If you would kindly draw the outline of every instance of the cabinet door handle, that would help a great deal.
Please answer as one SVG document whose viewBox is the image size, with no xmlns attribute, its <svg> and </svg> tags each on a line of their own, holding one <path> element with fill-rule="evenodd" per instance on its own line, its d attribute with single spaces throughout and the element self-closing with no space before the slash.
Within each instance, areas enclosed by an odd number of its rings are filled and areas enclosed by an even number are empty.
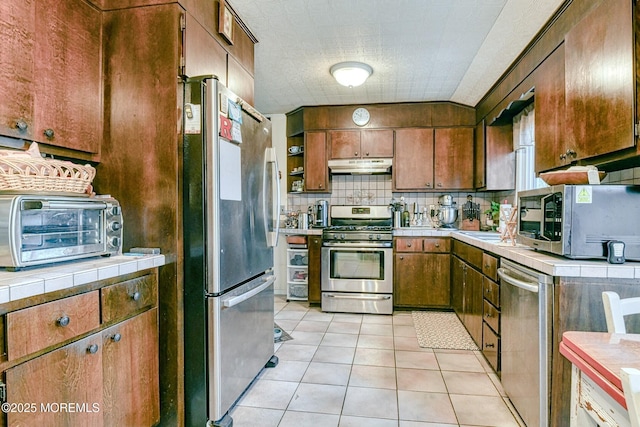
<svg viewBox="0 0 640 427">
<path fill-rule="evenodd" d="M 485 343 L 485 348 L 493 348 L 496 346 L 492 343 Z"/>
<path fill-rule="evenodd" d="M 491 318 L 492 317 L 491 313 L 486 313 L 485 316 L 487 318 Z"/>
<path fill-rule="evenodd" d="M 54 130 L 50 128 L 48 128 L 43 131 L 44 136 L 48 139 L 52 139 L 54 136 Z"/>
<path fill-rule="evenodd" d="M 70 318 L 66 315 L 64 315 L 62 316 L 56 320 L 56 324 L 61 327 L 65 327 L 69 325 L 70 321 Z"/>
<path fill-rule="evenodd" d="M 117 333 L 111 336 L 111 340 L 114 342 L 119 342 L 121 339 L 122 338 L 120 333 Z"/>
<path fill-rule="evenodd" d="M 569 157 L 570 156 L 575 158 L 577 155 L 576 151 L 575 151 L 572 149 L 568 149 L 566 153 L 567 157 Z"/>
<path fill-rule="evenodd" d="M 438 187 L 442 187 L 442 183 L 438 183 L 437 186 Z"/>
<path fill-rule="evenodd" d="M 136 291 L 131 295 L 131 299 L 133 299 L 135 301 L 139 301 L 141 296 L 140 293 L 141 292 Z"/>
<path fill-rule="evenodd" d="M 87 348 L 87 352 L 90 354 L 96 354 L 99 348 L 97 344 L 92 344 Z"/>
<path fill-rule="evenodd" d="M 404 256 L 400 256 L 399 259 L 402 260 L 404 259 Z"/>
<path fill-rule="evenodd" d="M 566 154 L 562 153 L 564 154 L 560 154 L 559 157 L 559 159 L 564 161 L 566 158 L 567 157 Z"/>
<path fill-rule="evenodd" d="M 367 153 L 364 155 L 369 156 L 369 152 L 365 152 Z"/>
<path fill-rule="evenodd" d="M 439 243 L 435 243 L 435 247 L 438 248 L 440 247 L 440 244 Z"/>
<path fill-rule="evenodd" d="M 358 156 L 358 152 L 356 150 L 355 155 L 356 156 Z"/>
</svg>

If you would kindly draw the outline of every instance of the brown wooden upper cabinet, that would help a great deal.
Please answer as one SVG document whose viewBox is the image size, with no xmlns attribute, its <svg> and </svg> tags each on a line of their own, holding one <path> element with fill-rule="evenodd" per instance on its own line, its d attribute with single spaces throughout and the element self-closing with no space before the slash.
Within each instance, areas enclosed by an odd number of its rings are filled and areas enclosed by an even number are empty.
<svg viewBox="0 0 640 427">
<path fill-rule="evenodd" d="M 565 69 L 567 145 L 566 161 L 580 160 L 605 154 L 635 146 L 634 127 L 635 80 L 634 67 L 634 22 L 632 12 L 632 0 L 613 0 L 603 2 L 582 19 L 565 35 Z"/>
<path fill-rule="evenodd" d="M 329 131 L 329 135 L 331 147 L 330 154 L 330 159 L 374 158 L 388 158 L 393 157 L 393 143 L 394 131 L 387 129 L 369 129 L 367 130 L 337 130 Z"/>
<path fill-rule="evenodd" d="M 474 152 L 473 128 L 419 128 L 397 129 L 393 170 L 393 190 L 398 191 L 410 190 L 417 191 L 434 191 L 473 188 Z"/>
<path fill-rule="evenodd" d="M 396 130 L 396 137 L 394 155 L 394 161 L 392 169 L 393 181 L 393 189 L 397 191 L 410 190 L 425 191 L 434 189 L 434 128 L 405 128 Z"/>
<path fill-rule="evenodd" d="M 39 0 L 29 3 L 17 0 L 8 0 L 8 5 L 2 10 L 11 12 L 0 15 L 0 27 L 7 29 L 0 34 L 0 41 L 3 47 L 2 63 L 12 65 L 0 67 L 0 97 L 3 101 L 0 107 L 0 134 L 32 140 L 53 146 L 95 154 L 99 153 L 102 137 L 103 110 L 102 87 L 101 12 L 82 0 Z"/>
<path fill-rule="evenodd" d="M 564 136 L 565 130 L 565 47 L 563 43 L 535 70 L 535 137 L 536 141 L 535 160 L 535 171 L 539 172 L 556 168 L 569 163 L 574 159 L 566 154 L 570 149 Z"/>
<path fill-rule="evenodd" d="M 434 181 L 436 190 L 469 189 L 473 189 L 474 169 L 474 128 L 468 128 L 460 127 L 458 128 L 439 128 L 435 129 L 435 165 L 434 170 L 435 176 Z"/>
<path fill-rule="evenodd" d="M 304 176 L 305 182 L 304 187 L 304 191 L 311 192 L 325 192 L 329 191 L 329 176 L 327 163 L 326 136 L 326 132 L 322 131 L 311 131 L 304 133 Z"/>
</svg>

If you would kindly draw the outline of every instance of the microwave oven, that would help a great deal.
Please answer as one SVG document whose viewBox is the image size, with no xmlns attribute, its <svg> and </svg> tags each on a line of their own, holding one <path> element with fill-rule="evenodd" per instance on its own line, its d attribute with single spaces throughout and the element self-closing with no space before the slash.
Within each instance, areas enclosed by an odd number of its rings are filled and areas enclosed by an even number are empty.
<svg viewBox="0 0 640 427">
<path fill-rule="evenodd" d="M 539 250 L 575 259 L 608 258 L 608 243 L 612 241 L 621 241 L 625 244 L 624 255 L 627 260 L 640 260 L 640 227 L 638 223 L 640 216 L 640 186 L 628 185 L 558 185 L 550 187 L 518 192 L 518 229 L 516 241 Z"/>
<path fill-rule="evenodd" d="M 22 195 L 13 195 L 5 194 L 0 196 L 0 266 L 12 270 L 27 267 L 96 256 L 108 256 L 122 253 L 122 235 L 123 219 L 120 205 L 115 199 L 102 197 Z"/>
</svg>

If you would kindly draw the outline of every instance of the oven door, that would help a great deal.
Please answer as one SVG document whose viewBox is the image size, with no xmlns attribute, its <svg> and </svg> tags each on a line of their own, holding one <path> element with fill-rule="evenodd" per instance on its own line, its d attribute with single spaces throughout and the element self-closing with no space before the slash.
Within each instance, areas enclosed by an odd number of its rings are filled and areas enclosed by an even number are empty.
<svg viewBox="0 0 640 427">
<path fill-rule="evenodd" d="M 392 270 L 393 260 L 393 249 L 386 247 L 367 247 L 355 245 L 323 247 L 321 252 L 321 287 L 323 292 L 381 293 L 391 294 L 393 290 Z"/>
</svg>

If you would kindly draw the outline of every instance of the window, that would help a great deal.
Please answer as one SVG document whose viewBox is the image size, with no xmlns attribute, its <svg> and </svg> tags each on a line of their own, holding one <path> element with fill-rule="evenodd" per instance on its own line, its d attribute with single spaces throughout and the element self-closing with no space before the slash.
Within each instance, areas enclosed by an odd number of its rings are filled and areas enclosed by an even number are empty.
<svg viewBox="0 0 640 427">
<path fill-rule="evenodd" d="M 535 168 L 535 112 L 533 104 L 531 104 L 513 118 L 513 133 L 514 149 L 516 153 L 516 194 L 521 191 L 538 188 L 547 187 L 547 183 L 536 177 Z"/>
</svg>

